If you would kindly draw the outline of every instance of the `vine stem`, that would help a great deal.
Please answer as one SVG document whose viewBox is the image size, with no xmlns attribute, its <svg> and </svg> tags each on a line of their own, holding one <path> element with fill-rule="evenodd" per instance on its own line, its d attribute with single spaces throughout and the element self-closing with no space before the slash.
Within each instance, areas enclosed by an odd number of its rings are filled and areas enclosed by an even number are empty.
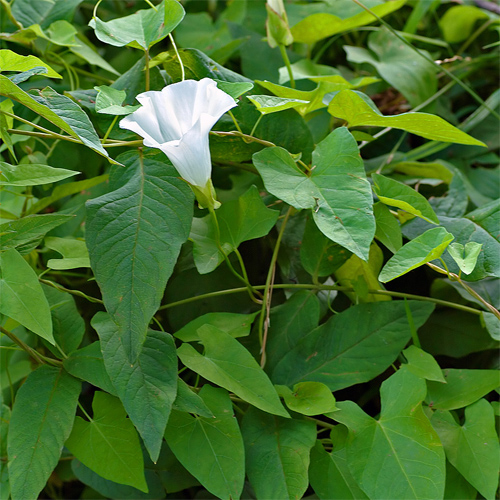
<svg viewBox="0 0 500 500">
<path fill-rule="evenodd" d="M 11 332 L 0 326 L 0 331 L 27 353 L 39 364 L 47 364 L 58 367 L 62 367 L 62 362 L 58 360 L 52 359 L 45 356 L 29 346 Z"/>
<path fill-rule="evenodd" d="M 261 314 L 260 314 L 258 331 L 261 348 L 261 367 L 264 367 L 266 360 L 266 352 L 267 336 L 269 325 L 269 319 L 272 295 L 276 265 L 280 246 L 287 223 L 293 209 L 290 205 L 282 222 L 271 260 L 264 290 L 264 294 L 262 302 Z"/>
<path fill-rule="evenodd" d="M 71 294 L 77 296 L 84 298 L 90 302 L 104 304 L 103 300 L 89 296 L 78 290 L 69 289 L 57 283 L 47 280 L 39 278 L 39 281 L 60 291 L 63 291 Z"/>
<path fill-rule="evenodd" d="M 295 81 L 293 75 L 293 73 L 288 55 L 285 47 L 283 44 L 279 44 L 279 49 L 284 62 L 290 79 L 290 84 L 291 88 L 295 88 Z"/>
<path fill-rule="evenodd" d="M 169 38 L 172 44 L 174 50 L 178 59 L 181 71 L 181 81 L 185 81 L 185 69 L 174 39 L 171 33 L 168 34 Z"/>
<path fill-rule="evenodd" d="M 368 293 L 372 294 L 385 295 L 400 298 L 404 298 L 429 302 L 456 309 L 476 315 L 481 315 L 482 311 L 471 307 L 439 299 L 400 292 L 396 292 L 385 290 L 368 289 Z M 240 293 L 248 291 L 246 287 L 235 288 L 206 293 L 184 299 L 160 306 L 159 310 L 162 310 L 183 305 L 200 300 L 228 295 L 235 293 Z M 274 284 L 273 289 L 308 290 L 316 291 L 327 290 L 333 290 L 345 292 L 354 292 L 354 288 L 346 286 L 306 284 Z M 257 285 L 253 286 L 253 290 L 265 290 L 266 285 Z"/>
</svg>

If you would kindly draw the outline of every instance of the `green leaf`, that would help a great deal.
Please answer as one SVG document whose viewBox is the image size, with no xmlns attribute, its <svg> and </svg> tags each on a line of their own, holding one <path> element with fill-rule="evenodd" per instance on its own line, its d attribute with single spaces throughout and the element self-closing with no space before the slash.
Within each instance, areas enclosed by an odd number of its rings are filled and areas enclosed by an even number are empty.
<svg viewBox="0 0 500 500">
<path fill-rule="evenodd" d="M 95 103 L 95 109 L 97 113 L 115 115 L 128 115 L 141 107 L 140 105 L 132 106 L 127 106 L 129 105 L 121 106 L 126 97 L 126 91 L 118 90 L 108 86 L 103 85 L 94 87 L 98 92 Z"/>
<path fill-rule="evenodd" d="M 345 448 L 337 449 L 336 443 L 334 443 L 334 449 L 331 453 L 327 453 L 320 441 L 317 441 L 311 452 L 309 472 L 309 478 L 311 485 L 315 492 L 321 500 L 369 500 L 365 494 L 359 487 L 348 468 L 346 452 Z"/>
<path fill-rule="evenodd" d="M 272 96 L 262 95 L 250 95 L 246 97 L 255 105 L 257 110 L 263 115 L 278 112 L 287 109 L 295 108 L 303 105 L 308 103 L 307 101 L 295 99 L 284 98 Z"/>
<path fill-rule="evenodd" d="M 304 335 L 317 327 L 320 317 L 320 303 L 316 295 L 307 290 L 303 290 L 295 293 L 283 304 L 271 309 L 270 318 L 270 323 L 268 333 L 268 341 L 266 349 L 266 362 L 265 369 L 270 374 L 276 365 L 290 350 L 294 348 Z"/>
<path fill-rule="evenodd" d="M 444 498 L 447 500 L 476 500 L 478 495 L 476 490 L 447 460 L 446 465 L 446 481 Z"/>
<path fill-rule="evenodd" d="M 205 355 L 200 355 L 190 344 L 184 344 L 178 348 L 177 353 L 183 364 L 206 379 L 219 385 L 234 393 L 257 408 L 273 414 L 285 417 L 289 416 L 287 412 L 282 405 L 276 392 L 271 382 L 250 353 L 235 339 L 230 335 L 210 325 L 206 325 L 198 329 L 198 334 L 205 348 Z"/>
<path fill-rule="evenodd" d="M 72 269 L 84 267 L 90 267 L 90 263 L 89 256 L 85 241 L 69 238 L 45 237 L 45 246 L 60 253 L 63 257 L 62 259 L 51 259 L 47 261 L 47 268 L 62 270 Z"/>
<path fill-rule="evenodd" d="M 173 409 L 180 412 L 190 413 L 209 418 L 214 418 L 214 415 L 198 394 L 192 391 L 188 385 L 178 376 L 177 385 L 177 396 L 172 406 Z"/>
<path fill-rule="evenodd" d="M 382 28 L 369 34 L 368 41 L 369 50 L 358 47 L 344 46 L 348 61 L 355 63 L 368 63 L 375 67 L 380 76 L 391 86 L 398 90 L 408 101 L 412 107 L 419 105 L 434 95 L 437 90 L 437 67 L 427 59 L 432 57 L 427 51 L 420 49 L 414 49 L 402 43 L 400 39 L 383 26 Z"/>
<path fill-rule="evenodd" d="M 394 254 L 385 265 L 379 276 L 379 280 L 383 283 L 390 281 L 412 270 L 440 257 L 446 248 L 455 237 L 446 231 L 443 227 L 438 227 L 429 230 L 410 241 Z"/>
<path fill-rule="evenodd" d="M 328 107 L 329 113 L 338 118 L 347 121 L 350 127 L 366 126 L 391 127 L 409 132 L 431 140 L 463 144 L 485 146 L 485 144 L 453 126 L 438 116 L 420 112 L 404 113 L 394 116 L 383 116 L 380 112 L 376 111 L 356 92 L 349 90 L 342 90 L 333 97 Z"/>
<path fill-rule="evenodd" d="M 55 21 L 62 19 L 71 20 L 77 7 L 83 0 L 50 0 L 46 1 L 30 0 L 16 0 L 12 7 L 12 13 L 17 20 L 24 25 L 28 26 L 34 23 L 40 24 L 44 28 L 48 27 Z"/>
<path fill-rule="evenodd" d="M 78 348 L 85 334 L 85 323 L 76 306 L 73 296 L 66 292 L 61 291 L 42 283 L 42 288 L 49 304 L 52 319 L 53 329 L 53 336 L 58 348 L 49 347 L 56 356 L 60 357 L 61 353 L 60 349 L 67 354 Z"/>
<path fill-rule="evenodd" d="M 378 202 L 373 205 L 373 210 L 376 222 L 376 228 L 375 237 L 392 252 L 395 253 L 402 247 L 402 235 L 400 225 L 395 217 L 391 213 L 388 207 L 381 202 Z"/>
<path fill-rule="evenodd" d="M 218 88 L 222 90 L 228 94 L 236 100 L 238 97 L 252 89 L 255 85 L 251 82 L 231 82 L 215 79 Z"/>
<path fill-rule="evenodd" d="M 353 288 L 354 292 L 346 291 L 345 293 L 353 303 L 374 302 L 391 301 L 391 297 L 386 295 L 369 293 L 370 289 L 378 290 L 383 288 L 377 278 L 383 263 L 383 255 L 382 251 L 374 241 L 371 246 L 368 261 L 361 260 L 358 256 L 353 255 L 339 268 L 335 271 L 335 277 L 340 285 Z"/>
<path fill-rule="evenodd" d="M 465 246 L 457 242 L 450 244 L 447 249 L 448 252 L 457 264 L 462 272 L 466 274 L 471 274 L 477 264 L 477 260 L 482 248 L 482 244 L 472 241 L 465 244 Z"/>
<path fill-rule="evenodd" d="M 448 168 L 448 167 L 441 163 L 437 162 L 428 162 L 404 161 L 394 165 L 394 171 L 402 173 L 413 178 L 425 178 L 440 179 L 449 185 L 452 181 L 455 173 Z"/>
<path fill-rule="evenodd" d="M 108 180 L 108 173 L 85 180 L 67 183 L 55 187 L 50 196 L 42 198 L 27 210 L 27 215 L 33 214 L 41 211 L 55 202 L 67 196 L 85 191 Z M 53 216 L 57 214 L 50 214 Z"/>
<path fill-rule="evenodd" d="M 216 418 L 194 417 L 186 413 L 173 411 L 169 420 L 165 434 L 166 441 L 182 465 L 210 492 L 218 498 L 225 500 L 240 498 L 243 487 L 245 472 L 245 461 L 243 441 L 237 421 L 234 417 L 231 401 L 227 392 L 222 389 L 205 384 L 199 394 Z"/>
<path fill-rule="evenodd" d="M 121 47 L 126 45 L 147 51 L 151 47 L 165 38 L 182 20 L 185 13 L 181 4 L 175 0 L 165 0 L 154 8 L 136 11 L 134 14 L 105 22 L 101 20 L 97 17 L 93 17 L 89 24 L 95 31 L 96 37 L 103 42 L 114 46 Z"/>
<path fill-rule="evenodd" d="M 117 157 L 127 168 L 113 168 L 110 174 L 110 193 L 87 202 L 86 242 L 89 250 L 91 265 L 102 292 L 106 308 L 120 328 L 119 335 L 131 363 L 135 362 L 145 338 L 149 322 L 160 305 L 166 283 L 171 274 L 182 244 L 186 241 L 191 223 L 193 206 L 193 195 L 186 183 L 179 179 L 175 169 L 156 153 L 145 153 L 130 151 Z"/>
<path fill-rule="evenodd" d="M 500 240 L 500 235 L 498 235 L 498 226 L 500 223 L 500 198 L 480 207 L 475 210 L 467 214 L 466 217 L 482 228 L 498 240 Z"/>
<path fill-rule="evenodd" d="M 322 13 L 314 13 L 306 17 L 292 27 L 291 31 L 295 42 L 312 44 L 324 38 L 356 28 L 376 21 L 376 17 L 358 7 L 356 14 L 348 17 L 342 16 L 342 3 L 335 10 L 340 15 L 335 15 L 324 11 L 326 6 L 321 5 Z M 373 12 L 381 18 L 400 8 L 406 3 L 406 0 L 396 0 L 389 2 L 371 2 L 370 7 Z M 327 4 L 332 6 L 335 9 L 335 4 Z"/>
<path fill-rule="evenodd" d="M 400 369 L 381 385 L 382 410 L 379 420 L 375 420 L 366 414 L 358 405 L 350 401 L 338 403 L 339 411 L 332 414 L 333 419 L 349 427 L 349 440 L 347 446 L 347 459 L 350 471 L 364 492 L 373 500 L 392 498 L 411 499 L 432 499 L 443 498 L 445 481 L 445 458 L 443 449 L 438 437 L 422 409 L 421 403 L 426 393 L 425 382 L 405 369 Z"/>
<path fill-rule="evenodd" d="M 248 336 L 250 332 L 251 326 L 258 312 L 247 314 L 218 312 L 216 313 L 209 313 L 202 315 L 191 321 L 173 335 L 184 342 L 199 341 L 198 329 L 204 325 L 210 325 L 230 335 L 235 338 Z"/>
<path fill-rule="evenodd" d="M 47 165 L 37 164 L 27 164 L 11 165 L 5 162 L 0 162 L 0 186 L 30 186 L 48 184 L 62 180 L 80 173 L 76 171 L 52 167 Z"/>
<path fill-rule="evenodd" d="M 426 402 L 434 408 L 441 410 L 450 410 L 464 407 L 470 405 L 500 386 L 500 374 L 495 370 L 445 369 L 443 374 L 447 383 L 443 384 L 438 382 L 427 381 L 428 392 Z"/>
<path fill-rule="evenodd" d="M 426 198 L 412 188 L 398 181 L 374 173 L 372 176 L 374 183 L 374 190 L 380 201 L 387 205 L 394 206 L 434 224 L 439 224 L 439 221 L 431 206 Z"/>
<path fill-rule="evenodd" d="M 89 468 L 104 478 L 118 483 L 132 486 L 147 493 L 147 486 L 144 475 L 144 468 L 142 452 L 138 436 L 130 419 L 128 419 L 122 405 L 118 399 L 106 393 L 98 391 L 94 394 L 93 405 L 93 417 L 88 422 L 77 415 L 71 434 L 65 444 L 69 451 L 79 460 Z"/>
<path fill-rule="evenodd" d="M 447 458 L 450 462 L 481 495 L 488 499 L 494 500 L 498 484 L 498 472 L 500 465 L 500 448 L 495 427 L 495 419 L 492 407 L 486 400 L 482 399 L 465 408 L 465 421 L 463 425 L 459 425 L 451 413 L 446 411 L 438 411 L 433 414 L 432 423 L 443 444 Z"/>
<path fill-rule="evenodd" d="M 457 6 L 453 6 L 446 11 L 439 21 L 439 25 L 443 33 L 444 39 L 449 43 L 457 43 L 468 39 L 476 22 L 480 19 L 488 19 L 488 14 L 479 8 L 472 5 L 459 5 Z"/>
<path fill-rule="evenodd" d="M 267 190 L 282 200 L 298 209 L 312 209 L 313 218 L 319 228 L 328 238 L 346 248 L 365 260 L 368 258 L 369 247 L 375 232 L 375 222 L 372 211 L 372 197 L 356 141 L 345 127 L 340 127 L 332 132 L 327 138 L 320 142 L 313 153 L 312 172 L 308 175 L 300 170 L 287 151 L 281 148 L 268 148 L 253 155 L 254 164 L 262 177 Z"/>
<path fill-rule="evenodd" d="M 105 367 L 128 414 L 141 436 L 153 462 L 157 461 L 159 455 L 164 432 L 177 391 L 177 360 L 174 341 L 171 336 L 164 332 L 149 330 L 137 360 L 132 364 L 128 360 L 128 353 L 120 339 L 118 327 L 106 313 L 99 312 L 94 317 L 91 323 L 99 334 Z"/>
<path fill-rule="evenodd" d="M 104 362 L 101 350 L 100 341 L 97 341 L 73 352 L 63 361 L 64 367 L 70 374 L 87 382 L 115 396 L 117 395 L 116 390 L 105 368 Z"/>
<path fill-rule="evenodd" d="M 406 315 L 405 305 L 402 301 L 392 302 L 368 303 L 354 306 L 330 318 L 327 322 L 308 333 L 303 334 L 303 338 L 282 359 L 277 365 L 272 377 L 274 383 L 291 386 L 300 381 L 316 381 L 324 383 L 333 392 L 360 383 L 368 381 L 384 371 L 395 360 L 410 338 L 411 334 Z M 409 301 L 416 329 L 420 327 L 432 313 L 435 305 L 416 301 Z"/>
<path fill-rule="evenodd" d="M 90 120 L 87 115 L 78 104 L 68 97 L 58 93 L 50 87 L 47 87 L 37 93 L 39 94 L 31 97 L 37 102 L 53 112 L 64 121 L 71 130 L 71 135 L 78 137 L 82 143 L 99 154 L 109 159 L 112 163 L 116 163 L 114 160 L 110 159 L 108 154 L 101 144 L 100 140 Z M 41 115 L 46 118 L 46 111 Z M 49 118 L 48 119 L 57 125 L 54 121 Z M 26 105 L 25 102 L 21 102 Z"/>
<path fill-rule="evenodd" d="M 43 365 L 31 373 L 17 393 L 10 422 L 8 439 L 9 473 L 12 500 L 22 500 L 36 498 L 45 486 L 52 472 L 58 463 L 64 443 L 71 431 L 81 384 L 63 370 Z"/>
<path fill-rule="evenodd" d="M 245 414 L 242 423 L 242 433 L 245 444 L 246 456 L 246 469 L 250 482 L 255 490 L 256 498 L 269 499 L 298 499 L 302 498 L 308 486 L 309 453 L 316 440 L 316 425 L 310 421 L 275 417 L 251 407 Z"/>
<path fill-rule="evenodd" d="M 500 320 L 494 314 L 490 312 L 482 311 L 481 316 L 487 330 L 491 337 L 495 340 L 500 341 Z"/>
<path fill-rule="evenodd" d="M 318 415 L 331 412 L 336 411 L 335 399 L 332 393 L 328 387 L 322 383 L 318 382 L 302 382 L 294 385 L 292 391 L 286 386 L 276 386 L 277 391 L 284 399 L 286 404 L 290 410 L 309 416 Z"/>
<path fill-rule="evenodd" d="M 467 218 L 456 218 L 440 216 L 440 220 L 441 226 L 454 236 L 456 242 L 465 245 L 470 242 L 475 242 L 483 245 L 478 257 L 476 265 L 472 273 L 461 277 L 467 281 L 477 281 L 489 276 L 493 276 L 500 277 L 500 244 L 497 238 L 497 231 L 498 225 L 493 219 L 487 229 L 485 229 L 474 221 Z M 426 230 L 430 226 L 424 221 L 419 219 L 415 219 L 403 225 L 402 229 L 405 236 L 409 238 L 414 238 Z M 441 255 L 451 273 L 458 274 L 460 269 L 452 257 L 446 252 Z M 443 267 L 441 263 L 437 260 L 436 265 Z"/>
<path fill-rule="evenodd" d="M 10 249 L 0 253 L 0 313 L 10 317 L 52 344 L 55 343 L 52 330 L 52 323 L 49 305 L 38 280 L 38 276 L 32 268 L 15 249 Z"/>
<path fill-rule="evenodd" d="M 227 255 L 239 247 L 242 242 L 258 238 L 267 235 L 275 224 L 279 216 L 279 211 L 268 209 L 263 202 L 258 190 L 255 186 L 251 186 L 246 193 L 236 199 L 223 204 L 217 211 L 217 217 L 220 233 L 220 243 Z M 193 253 L 196 266 L 201 275 L 211 272 L 225 259 L 217 243 L 217 229 L 212 215 L 208 215 L 202 218 L 197 218 L 193 220 L 190 237 L 194 244 Z"/>
<path fill-rule="evenodd" d="M 406 357 L 408 364 L 406 366 L 408 370 L 419 377 L 427 380 L 431 380 L 439 382 L 446 383 L 446 381 L 438 364 L 432 355 L 431 355 L 414 345 L 411 345 L 401 353 Z"/>
<path fill-rule="evenodd" d="M 17 247 L 41 238 L 48 232 L 73 218 L 73 215 L 63 214 L 45 214 L 41 215 L 31 215 L 5 223 L 0 224 L 0 249 L 5 250 Z"/>
<path fill-rule="evenodd" d="M 46 71 L 42 73 L 45 76 L 52 78 L 63 78 L 60 74 L 55 71 L 46 63 L 37 57 L 32 55 L 26 56 L 21 55 L 6 49 L 0 50 L 0 72 L 24 72 L 37 67 L 44 67 Z"/>
<path fill-rule="evenodd" d="M 310 273 L 313 277 L 324 277 L 332 274 L 349 259 L 351 253 L 325 236 L 317 227 L 312 218 L 308 217 L 305 228 L 300 249 L 300 260 L 305 270 Z"/>
</svg>

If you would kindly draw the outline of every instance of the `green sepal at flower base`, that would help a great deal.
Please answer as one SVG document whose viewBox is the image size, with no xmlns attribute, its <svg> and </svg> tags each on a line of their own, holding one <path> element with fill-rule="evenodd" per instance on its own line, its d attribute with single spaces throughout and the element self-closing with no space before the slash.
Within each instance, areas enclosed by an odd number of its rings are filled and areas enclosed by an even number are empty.
<svg viewBox="0 0 500 500">
<path fill-rule="evenodd" d="M 190 186 L 194 193 L 197 201 L 200 208 L 207 208 L 211 211 L 217 209 L 221 206 L 220 202 L 216 200 L 216 194 L 211 179 L 209 179 L 204 187 L 202 188 L 198 186 L 190 184 Z"/>
</svg>

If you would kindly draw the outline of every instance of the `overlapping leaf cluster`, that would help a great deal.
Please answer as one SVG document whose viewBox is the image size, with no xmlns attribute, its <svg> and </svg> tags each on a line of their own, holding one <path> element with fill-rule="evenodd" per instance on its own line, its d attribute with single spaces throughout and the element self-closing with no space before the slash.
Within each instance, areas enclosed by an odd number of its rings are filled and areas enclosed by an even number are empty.
<svg viewBox="0 0 500 500">
<path fill-rule="evenodd" d="M 1 364 L 0 489 L 2 499 L 70 498 L 373 499 L 496 498 L 500 457 L 496 425 L 499 419 L 497 350 L 500 339 L 500 261 L 498 164 L 500 93 L 496 88 L 499 18 L 494 4 L 443 5 L 401 0 L 343 0 L 310 3 L 238 0 L 224 2 L 87 2 L 80 0 L 1 0 L 0 37 L 0 353 Z M 161 152 L 143 147 L 137 136 L 118 127 L 119 119 L 137 109 L 136 94 L 185 80 L 209 77 L 239 104 L 219 121 L 210 137 L 214 184 L 221 207 L 213 214 L 199 208 L 189 187 Z"/>
</svg>

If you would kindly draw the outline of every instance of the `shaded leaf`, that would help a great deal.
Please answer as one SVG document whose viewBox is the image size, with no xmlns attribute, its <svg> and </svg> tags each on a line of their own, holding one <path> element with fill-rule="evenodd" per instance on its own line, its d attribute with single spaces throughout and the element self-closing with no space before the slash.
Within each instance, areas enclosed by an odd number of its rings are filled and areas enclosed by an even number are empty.
<svg viewBox="0 0 500 500">
<path fill-rule="evenodd" d="M 412 373 L 423 379 L 446 383 L 446 381 L 438 364 L 432 356 L 414 345 L 412 345 L 401 352 L 406 358 L 408 362 L 406 368 Z"/>
<path fill-rule="evenodd" d="M 316 425 L 310 421 L 291 419 L 285 419 L 273 416 L 253 408 L 246 412 L 242 422 L 242 433 L 245 444 L 246 458 L 246 469 L 250 482 L 255 490 L 256 498 L 278 499 L 297 499 L 302 498 L 308 486 L 309 453 L 316 440 Z"/>
<path fill-rule="evenodd" d="M 232 405 L 227 392 L 222 389 L 205 384 L 199 394 L 216 418 L 196 417 L 173 410 L 165 432 L 165 439 L 180 462 L 192 475 L 196 477 L 205 488 L 218 498 L 225 500 L 235 499 L 239 498 L 243 487 L 245 472 L 245 461 L 243 441 L 237 421 L 234 417 Z"/>
<path fill-rule="evenodd" d="M 99 311 L 94 317 L 91 323 L 98 333 L 105 366 L 118 395 L 123 404 L 126 411 L 141 436 L 153 462 L 157 461 L 159 455 L 164 432 L 177 391 L 177 360 L 174 342 L 170 334 L 149 329 L 147 335 L 137 360 L 133 363 L 128 362 L 128 353 L 120 338 L 119 329 L 108 314 Z"/>
<path fill-rule="evenodd" d="M 104 478 L 118 483 L 132 486 L 147 493 L 147 486 L 144 475 L 144 468 L 142 452 L 138 436 L 131 421 L 126 416 L 125 410 L 118 399 L 104 392 L 99 391 L 94 394 L 93 405 L 93 418 L 88 422 L 77 415 L 71 434 L 67 440 L 65 445 L 75 457 L 92 470 Z"/>
<path fill-rule="evenodd" d="M 409 340 L 411 335 L 403 302 L 391 301 L 356 305 L 332 317 L 325 323 L 304 336 L 280 361 L 273 372 L 272 379 L 274 383 L 291 386 L 300 381 L 316 381 L 324 383 L 332 391 L 370 380 L 382 372 L 393 362 Z M 416 329 L 427 320 L 434 308 L 433 304 L 415 301 L 409 301 Z"/>
<path fill-rule="evenodd" d="M 22 500 L 37 498 L 49 479 L 60 458 L 64 443 L 70 434 L 74 419 L 81 384 L 63 370 L 43 365 L 31 373 L 17 393 L 10 422 L 8 439 L 9 475 L 12 500 Z"/>
</svg>

